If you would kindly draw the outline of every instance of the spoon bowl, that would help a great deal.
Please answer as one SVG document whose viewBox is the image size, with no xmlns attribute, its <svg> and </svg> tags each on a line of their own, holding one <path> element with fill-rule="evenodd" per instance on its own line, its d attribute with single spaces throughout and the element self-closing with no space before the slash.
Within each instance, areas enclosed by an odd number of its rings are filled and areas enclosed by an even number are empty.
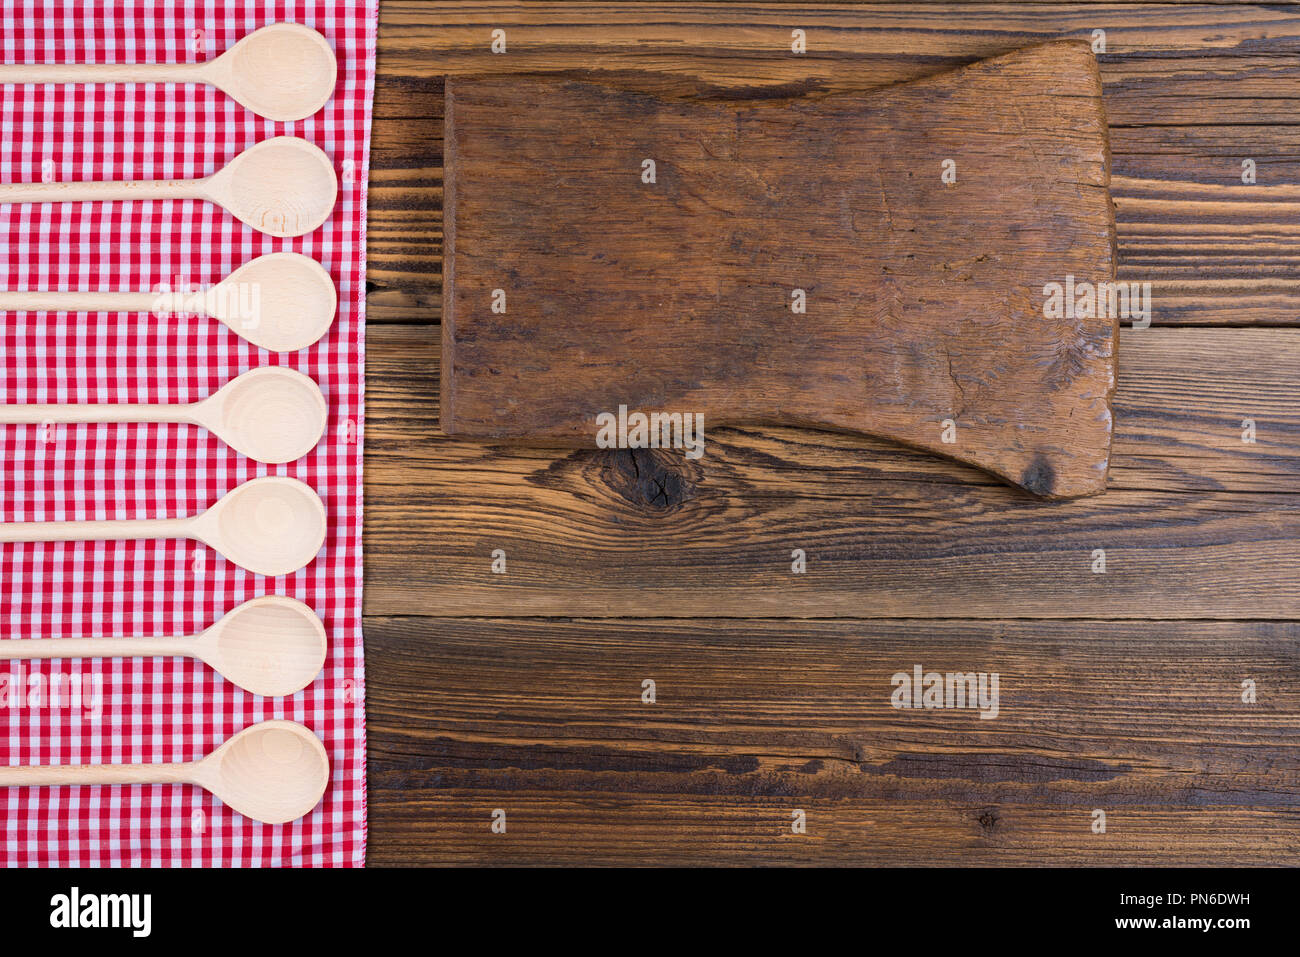
<svg viewBox="0 0 1300 957">
<path fill-rule="evenodd" d="M 238 268 L 204 294 L 203 311 L 254 345 L 276 352 L 296 351 L 315 343 L 326 333 L 334 321 L 337 309 L 337 292 L 330 274 L 314 259 L 297 253 L 281 252 L 260 256 Z"/>
<path fill-rule="evenodd" d="M 213 82 L 241 105 L 257 114 L 277 122 L 291 122 L 311 116 L 320 110 L 333 94 L 337 78 L 337 64 L 334 52 L 321 33 L 300 24 L 278 23 L 260 28 L 242 39 L 213 62 L 209 74 Z"/>
<path fill-rule="evenodd" d="M 242 222 L 272 236 L 291 237 L 304 235 L 320 227 L 330 215 L 337 197 L 337 177 L 329 158 L 315 145 L 297 137 L 281 136 L 262 141 L 245 150 L 205 181 L 203 191 L 209 200 L 223 207 Z"/>
<path fill-rule="evenodd" d="M 327 654 L 327 636 L 321 620 L 308 606 L 292 598 L 270 595 L 250 600 L 229 612 L 195 639 L 195 655 L 228 680 L 251 693 L 267 697 L 277 697 L 296 693 L 309 685 L 321 671 Z"/>
<path fill-rule="evenodd" d="M 324 434 L 328 412 L 325 400 L 318 386 L 309 376 L 283 367 L 268 366 L 242 373 L 195 407 L 195 419 L 239 453 L 261 462 L 279 464 L 295 461 L 314 449 Z"/>
<path fill-rule="evenodd" d="M 194 765 L 193 781 L 210 791 L 235 811 L 255 820 L 270 824 L 283 824 L 306 815 L 319 803 L 329 782 L 330 770 L 328 755 L 319 739 L 305 727 L 291 721 L 273 720 L 259 723 L 241 731 Z"/>
<path fill-rule="evenodd" d="M 285 477 L 263 477 L 248 481 L 232 490 L 194 521 L 192 534 L 236 564 L 256 574 L 274 576 L 289 574 L 304 567 L 314 559 L 325 540 L 327 519 L 323 502 L 312 489 L 300 481 Z"/>
</svg>

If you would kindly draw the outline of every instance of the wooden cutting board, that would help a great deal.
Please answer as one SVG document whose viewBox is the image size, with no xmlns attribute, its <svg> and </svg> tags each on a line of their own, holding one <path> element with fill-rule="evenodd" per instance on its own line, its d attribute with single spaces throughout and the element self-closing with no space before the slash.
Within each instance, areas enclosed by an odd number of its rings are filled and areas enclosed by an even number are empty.
<svg viewBox="0 0 1300 957">
<path fill-rule="evenodd" d="M 600 413 L 701 413 L 706 431 L 730 424 L 790 424 L 871 433 L 975 465 L 1044 497 L 1072 497 L 1104 490 L 1111 442 L 1117 322 L 1088 314 L 1084 283 L 1113 283 L 1115 258 L 1106 128 L 1097 65 L 1086 43 L 1063 40 L 988 60 L 942 75 L 874 92 L 755 102 L 667 99 L 619 87 L 552 77 L 450 77 L 447 85 L 442 427 L 450 435 L 595 447 Z M 1078 291 L 1081 309 L 1048 304 L 1052 283 Z"/>
</svg>

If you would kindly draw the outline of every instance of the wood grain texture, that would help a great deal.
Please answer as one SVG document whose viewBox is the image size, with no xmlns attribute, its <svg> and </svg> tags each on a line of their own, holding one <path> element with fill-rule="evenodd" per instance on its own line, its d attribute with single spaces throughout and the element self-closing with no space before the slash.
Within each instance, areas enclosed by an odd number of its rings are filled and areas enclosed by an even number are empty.
<svg viewBox="0 0 1300 957">
<path fill-rule="evenodd" d="M 908 4 L 887 6 L 770 4 L 436 4 L 384 0 L 378 58 L 384 79 L 376 94 L 374 171 L 370 200 L 370 320 L 438 322 L 440 312 L 443 77 L 551 71 L 616 80 L 631 70 L 647 92 L 727 99 L 853 92 L 927 76 L 1039 42 L 1106 31 L 1107 49 L 1100 57 L 1105 109 L 1110 120 L 1120 279 L 1153 282 L 1155 324 L 1297 324 L 1300 313 L 1288 297 L 1300 275 L 1300 233 L 1294 227 L 1296 208 L 1285 187 L 1300 182 L 1295 141 L 1294 91 L 1300 80 L 1300 8 L 1252 5 L 1126 4 Z M 1128 179 L 1158 179 L 1180 190 L 1180 200 L 1156 214 L 1126 192 Z M 1220 221 L 1214 197 L 1217 187 L 1228 187 L 1260 204 L 1254 226 Z M 809 53 L 790 54 L 790 30 L 807 30 Z M 507 29 L 508 55 L 490 53 L 490 31 Z M 1258 183 L 1241 183 L 1241 161 L 1257 162 Z"/>
<path fill-rule="evenodd" d="M 1299 630 L 1292 623 L 988 622 L 517 621 L 377 618 L 368 625 L 371 857 L 373 863 L 618 864 L 864 864 L 1257 863 L 1285 861 L 1300 850 L 1297 807 L 1300 802 L 1300 698 L 1291 679 Z M 999 711 L 991 720 L 971 710 L 902 710 L 891 707 L 892 675 L 920 665 L 927 671 L 999 673 Z M 808 815 L 808 835 L 791 834 L 792 810 Z M 1243 704 L 1241 682 L 1255 680 L 1259 703 Z M 490 832 L 493 809 L 506 811 L 507 833 Z M 1093 810 L 1106 812 L 1107 833 L 1092 833 Z M 643 680 L 655 681 L 655 704 L 642 703 Z"/>
<path fill-rule="evenodd" d="M 445 296 L 441 427 L 450 434 L 597 447 L 598 416 L 625 410 L 653 418 L 648 447 L 682 443 L 684 417 L 693 435 L 725 425 L 768 423 L 822 426 L 876 435 L 973 464 L 1046 498 L 1078 497 L 1104 490 L 1111 443 L 1116 321 L 1105 291 L 1077 310 L 1073 288 L 1114 290 L 1114 230 L 1099 79 L 1089 46 L 1074 41 L 1042 45 L 876 93 L 718 105 L 653 97 L 629 88 L 529 77 L 453 79 L 448 86 Z M 1051 284 L 1062 291 L 1054 312 L 1045 296 Z M 652 424 L 660 415 L 677 417 L 673 430 Z"/>
<path fill-rule="evenodd" d="M 371 330 L 367 483 L 367 533 L 383 547 L 368 549 L 366 608 L 370 614 L 573 615 L 721 614 L 743 616 L 1059 616 L 1288 618 L 1300 613 L 1300 587 L 1292 572 L 1300 558 L 1300 501 L 1293 496 L 1300 468 L 1300 398 L 1289 385 L 1300 357 L 1300 334 L 1291 330 L 1128 330 L 1121 345 L 1114 486 L 1103 496 L 1071 503 L 1041 503 L 1020 490 L 999 487 L 977 472 L 882 442 L 831 433 L 776 428 L 719 430 L 697 463 L 676 451 L 574 451 L 497 446 L 438 435 L 436 328 L 376 327 Z M 791 575 L 791 551 L 799 547 L 808 555 L 810 574 Z M 501 547 L 508 556 L 508 574 L 492 574 L 491 553 Z M 1108 549 L 1107 574 L 1090 572 L 1096 548 Z M 1256 419 L 1257 442 L 1243 443 L 1242 417 Z"/>
<path fill-rule="evenodd" d="M 1246 4 L 450 4 L 383 2 L 369 229 L 366 607 L 372 863 L 416 863 L 1293 864 L 1300 839 L 1293 746 L 1300 479 L 1300 333 L 1296 329 L 1300 238 L 1295 216 L 1300 164 L 1294 107 L 1300 72 L 1300 8 Z M 649 93 L 714 102 L 865 91 L 1099 27 L 1108 32 L 1100 67 L 1110 128 L 1120 279 L 1153 282 L 1153 326 L 1121 333 L 1110 492 L 1080 503 L 1041 504 L 971 468 L 867 437 L 773 426 L 725 430 L 692 468 L 679 457 L 510 448 L 439 436 L 444 77 L 550 72 L 620 84 L 635 70 Z M 898 712 L 888 707 L 886 672 L 913 665 L 1002 671 L 1007 707 L 991 722 L 968 712 Z M 659 711 L 638 703 L 642 678 L 659 682 Z M 809 54 L 788 53 L 792 28 L 808 29 Z M 809 811 L 809 835 L 789 834 L 793 807 Z M 1240 681 L 1259 680 L 1259 705 L 1240 704 Z M 490 30 L 506 29 L 511 52 L 490 54 Z M 791 575 L 791 548 L 807 549 L 808 573 Z M 492 809 L 508 810 L 508 835 L 490 833 Z M 507 550 L 507 574 L 492 575 L 490 550 Z M 1091 833 L 1092 809 L 1106 809 L 1108 834 Z M 1258 184 L 1241 183 L 1242 158 L 1256 160 Z M 1093 549 L 1105 547 L 1107 573 L 1092 573 Z M 1255 422 L 1257 442 L 1242 442 L 1245 418 Z"/>
</svg>

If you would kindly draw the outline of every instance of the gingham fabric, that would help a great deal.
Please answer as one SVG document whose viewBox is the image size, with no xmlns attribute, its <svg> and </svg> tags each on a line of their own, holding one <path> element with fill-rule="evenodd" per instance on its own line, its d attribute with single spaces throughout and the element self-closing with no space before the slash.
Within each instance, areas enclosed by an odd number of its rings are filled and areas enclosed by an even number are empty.
<svg viewBox="0 0 1300 957">
<path fill-rule="evenodd" d="M 333 775 L 323 803 L 306 818 L 280 827 L 253 823 L 196 786 L 0 788 L 0 859 L 9 866 L 360 865 L 366 846 L 361 575 L 364 221 L 377 2 L 7 2 L 0 25 L 0 57 L 6 63 L 196 62 L 215 57 L 258 26 L 280 21 L 302 22 L 323 32 L 338 54 L 339 79 L 334 98 L 314 117 L 286 125 L 260 119 L 211 87 L 194 85 L 0 86 L 0 182 L 196 178 L 213 172 L 246 147 L 274 135 L 297 134 L 320 146 L 333 160 L 340 182 L 339 202 L 325 226 L 302 238 L 265 237 L 214 206 L 193 201 L 0 206 L 1 284 L 8 289 L 146 290 L 213 283 L 258 254 L 293 250 L 321 261 L 339 287 L 339 314 L 325 340 L 301 352 L 278 355 L 251 347 L 217 322 L 193 315 L 0 313 L 0 401 L 11 403 L 188 402 L 204 398 L 242 371 L 275 363 L 295 368 L 317 380 L 331 408 L 327 436 L 313 454 L 286 466 L 264 466 L 243 458 L 201 428 L 170 425 L 0 426 L 0 521 L 151 518 L 196 514 L 243 481 L 265 474 L 294 476 L 318 490 L 331 522 L 324 551 L 303 572 L 271 580 L 245 572 L 194 540 L 0 545 L 0 636 L 12 638 L 185 635 L 197 633 L 244 600 L 263 594 L 292 595 L 322 616 L 330 642 L 324 673 L 305 691 L 281 700 L 251 696 L 190 659 L 98 659 L 0 663 L 0 763 L 15 765 L 181 762 L 200 758 L 247 725 L 272 717 L 299 721 L 324 740 Z"/>
</svg>

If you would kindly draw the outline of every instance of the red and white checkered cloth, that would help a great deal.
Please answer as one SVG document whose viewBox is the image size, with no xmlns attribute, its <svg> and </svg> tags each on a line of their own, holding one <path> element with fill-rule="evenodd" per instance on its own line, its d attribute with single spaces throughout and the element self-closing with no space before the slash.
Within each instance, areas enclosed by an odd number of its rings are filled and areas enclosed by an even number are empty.
<svg viewBox="0 0 1300 957">
<path fill-rule="evenodd" d="M 0 789 L 0 863 L 12 866 L 361 865 L 365 847 L 365 750 L 361 616 L 362 442 L 365 210 L 378 0 L 297 2 L 121 0 L 105 3 L 8 0 L 0 17 L 0 60 L 6 63 L 196 62 L 214 58 L 257 27 L 284 20 L 319 29 L 338 53 L 339 79 L 334 98 L 316 116 L 288 125 L 260 119 L 209 86 L 0 86 L 0 182 L 196 178 L 213 172 L 246 147 L 277 134 L 301 135 L 333 159 L 341 188 L 335 211 L 322 229 L 287 241 L 260 234 L 214 206 L 191 201 L 0 206 L 0 288 L 133 291 L 212 283 L 259 254 L 291 250 L 317 258 L 335 279 L 340 297 L 337 321 L 320 344 L 281 356 L 251 347 L 217 322 L 194 316 L 0 313 L 0 401 L 12 403 L 189 402 L 204 398 L 243 370 L 274 363 L 294 367 L 317 380 L 331 408 L 327 437 L 312 454 L 288 466 L 264 466 L 245 459 L 199 428 L 169 425 L 0 426 L 0 521 L 115 519 L 181 516 L 198 513 L 241 482 L 265 474 L 294 476 L 318 490 L 330 515 L 326 550 L 306 569 L 278 580 L 255 577 L 193 540 L 0 545 L 0 638 L 195 634 L 246 599 L 269 593 L 296 596 L 321 614 L 331 643 L 323 675 L 305 691 L 284 699 L 255 698 L 190 659 L 97 659 L 0 663 L 0 764 L 176 763 L 200 758 L 242 728 L 270 717 L 300 721 L 321 737 L 332 760 L 332 781 L 321 806 L 302 820 L 274 827 L 247 820 L 198 787 L 185 785 Z M 91 692 L 89 700 L 54 694 L 56 675 Z M 94 682 L 102 681 L 102 703 L 94 704 Z"/>
</svg>

